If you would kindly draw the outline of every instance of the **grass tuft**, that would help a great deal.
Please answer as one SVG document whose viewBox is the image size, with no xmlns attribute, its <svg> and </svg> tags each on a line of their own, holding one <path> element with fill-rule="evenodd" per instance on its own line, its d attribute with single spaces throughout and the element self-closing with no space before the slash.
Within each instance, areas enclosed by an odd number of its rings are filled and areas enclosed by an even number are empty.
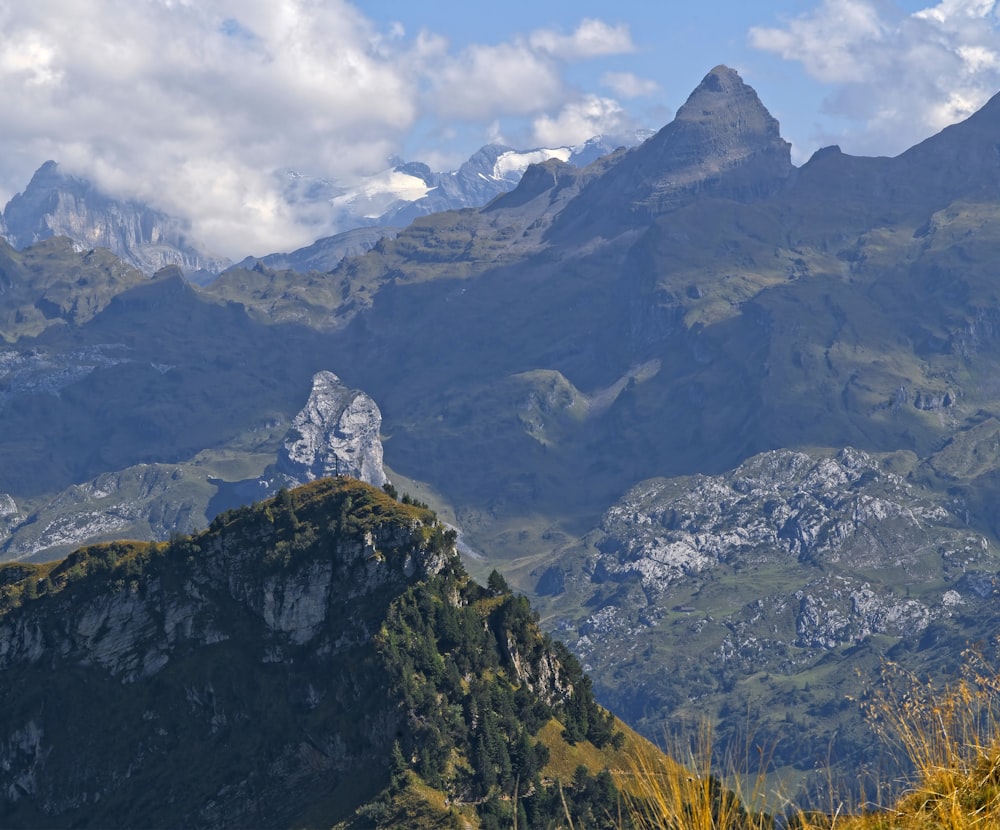
<svg viewBox="0 0 1000 830">
<path fill-rule="evenodd" d="M 838 807 L 824 814 L 788 806 L 778 820 L 764 809 L 776 800 L 766 787 L 769 760 L 762 755 L 757 772 L 749 776 L 734 775 L 735 765 L 726 770 L 726 784 L 711 771 L 712 729 L 704 727 L 692 752 L 674 754 L 688 762 L 678 764 L 652 753 L 632 755 L 629 769 L 619 774 L 621 789 L 629 794 L 630 815 L 635 826 L 649 830 L 775 830 L 783 827 L 796 830 L 992 830 L 1000 826 L 1000 676 L 978 654 L 968 652 L 962 679 L 943 688 L 929 681 L 923 681 L 892 663 L 884 666 L 884 687 L 862 704 L 876 737 L 913 770 L 901 787 L 883 781 L 883 791 L 899 793 L 887 806 L 874 803 L 849 816 L 832 788 L 829 803 Z"/>
</svg>

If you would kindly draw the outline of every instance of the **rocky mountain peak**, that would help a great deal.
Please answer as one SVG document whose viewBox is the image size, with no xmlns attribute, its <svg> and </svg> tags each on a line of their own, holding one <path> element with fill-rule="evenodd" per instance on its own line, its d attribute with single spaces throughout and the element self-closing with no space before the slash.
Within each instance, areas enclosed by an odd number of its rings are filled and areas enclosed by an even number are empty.
<svg viewBox="0 0 1000 830">
<path fill-rule="evenodd" d="M 753 88 L 744 83 L 736 71 L 724 66 L 718 66 L 709 72 L 678 111 L 675 119 L 636 153 L 649 157 L 642 166 L 654 179 L 652 202 L 661 201 L 690 186 L 699 189 L 719 188 L 732 195 L 763 195 L 791 174 L 790 144 L 781 138 L 778 122 L 763 105 Z"/>
<path fill-rule="evenodd" d="M 192 244 L 188 238 L 189 230 L 185 222 L 169 216 L 141 202 L 115 199 L 102 192 L 88 180 L 65 173 L 55 161 L 48 160 L 38 169 L 23 192 L 14 196 L 4 209 L 2 220 L 5 236 L 19 249 L 56 236 L 67 236 L 83 249 L 106 248 L 125 261 L 150 275 L 166 265 L 178 265 L 187 271 L 207 270 L 217 272 L 228 265 L 229 261 L 207 253 Z"/>
<path fill-rule="evenodd" d="M 616 164 L 584 191 L 563 219 L 564 226 L 575 227 L 581 214 L 606 226 L 609 212 L 628 224 L 645 223 L 688 202 L 701 193 L 746 202 L 762 199 L 781 189 L 793 171 L 789 143 L 781 137 L 778 122 L 763 105 L 756 93 L 732 68 L 719 65 L 709 72 L 679 110 L 674 120 Z"/>
<path fill-rule="evenodd" d="M 702 124 L 711 136 L 742 136 L 748 141 L 773 140 L 781 138 L 777 121 L 762 104 L 754 89 L 742 81 L 738 72 L 721 64 L 709 72 L 677 112 L 674 124 Z"/>
<path fill-rule="evenodd" d="M 279 453 L 277 471 L 295 481 L 303 483 L 333 475 L 341 475 L 359 479 L 380 488 L 387 481 L 382 466 L 383 451 L 379 436 L 381 414 L 375 402 L 365 393 L 347 388 L 333 372 L 323 371 L 314 375 L 311 393 L 305 406 L 295 418 Z"/>
</svg>

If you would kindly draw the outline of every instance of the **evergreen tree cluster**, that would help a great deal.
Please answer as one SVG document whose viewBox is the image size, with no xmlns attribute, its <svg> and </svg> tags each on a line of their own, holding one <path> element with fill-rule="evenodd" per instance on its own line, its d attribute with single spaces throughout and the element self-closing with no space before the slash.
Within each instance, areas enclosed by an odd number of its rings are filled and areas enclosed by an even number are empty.
<svg viewBox="0 0 1000 830">
<path fill-rule="evenodd" d="M 483 827 L 511 827 L 516 816 L 520 827 L 543 827 L 563 816 L 569 805 L 580 815 L 612 814 L 607 805 L 617 803 L 617 792 L 608 774 L 591 779 L 584 767 L 566 786 L 542 779 L 542 771 L 549 758 L 549 749 L 536 737 L 540 729 L 556 717 L 574 741 L 589 740 L 600 746 L 623 738 L 613 731 L 613 717 L 598 705 L 580 665 L 565 648 L 553 644 L 538 628 L 537 617 L 524 597 L 512 594 L 500 575 L 493 573 L 485 589 L 471 580 L 456 557 L 435 578 L 413 585 L 392 604 L 378 637 L 380 655 L 394 680 L 395 690 L 406 712 L 409 728 L 399 734 L 392 778 L 399 787 L 405 779 L 404 771 L 411 770 L 432 786 L 445 792 L 452 801 L 476 804 Z M 543 694 L 540 667 L 555 654 L 557 685 Z M 602 827 L 596 820 L 584 826 Z"/>
</svg>

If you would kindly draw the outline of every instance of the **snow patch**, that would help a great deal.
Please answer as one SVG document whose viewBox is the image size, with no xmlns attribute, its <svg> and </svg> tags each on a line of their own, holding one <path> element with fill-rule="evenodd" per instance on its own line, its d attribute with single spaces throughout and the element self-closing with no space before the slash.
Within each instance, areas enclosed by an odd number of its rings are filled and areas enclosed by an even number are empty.
<svg viewBox="0 0 1000 830">
<path fill-rule="evenodd" d="M 543 148 L 526 152 L 509 151 L 502 154 L 497 158 L 494 167 L 494 178 L 499 179 L 509 179 L 513 177 L 518 179 L 531 164 L 542 163 L 554 158 L 567 163 L 574 152 L 568 146 L 560 148 Z"/>
<path fill-rule="evenodd" d="M 388 169 L 365 179 L 356 187 L 330 200 L 331 205 L 341 208 L 352 207 L 355 211 L 360 210 L 366 219 L 378 219 L 392 203 L 399 201 L 411 202 L 423 198 L 431 189 L 423 179 L 395 169 Z"/>
</svg>

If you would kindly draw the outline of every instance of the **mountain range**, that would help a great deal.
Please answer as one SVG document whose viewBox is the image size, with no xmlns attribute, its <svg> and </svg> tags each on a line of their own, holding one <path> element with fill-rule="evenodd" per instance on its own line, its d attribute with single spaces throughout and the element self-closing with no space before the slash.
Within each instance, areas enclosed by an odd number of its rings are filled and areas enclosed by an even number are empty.
<svg viewBox="0 0 1000 830">
<path fill-rule="evenodd" d="M 283 195 L 292 211 L 307 211 L 320 226 L 338 231 L 300 250 L 247 258 L 241 263 L 251 268 L 258 259 L 268 266 L 302 271 L 331 269 L 344 257 L 365 253 L 379 240 L 418 217 L 439 211 L 481 206 L 514 187 L 529 164 L 553 158 L 583 166 L 616 147 L 615 140 L 632 147 L 647 135 L 642 131 L 616 138 L 597 136 L 578 146 L 521 150 L 494 143 L 481 148 L 455 172 L 433 172 L 427 164 L 394 159 L 391 167 L 352 186 L 287 170 Z M 11 199 L 0 216 L 0 234 L 18 250 L 54 236 L 66 236 L 83 250 L 106 249 L 148 275 L 172 264 L 181 268 L 195 283 L 207 283 L 232 264 L 227 258 L 208 252 L 193 236 L 189 220 L 172 216 L 134 199 L 122 200 L 106 193 L 84 177 L 64 173 L 56 162 L 49 160 L 38 169 L 24 191 Z"/>
<path fill-rule="evenodd" d="M 0 281 L 16 300 L 2 319 L 5 345 L 0 351 L 0 544 L 8 557 L 39 561 L 123 530 L 90 519 L 127 513 L 130 531 L 160 538 L 205 527 L 217 513 L 268 490 L 302 430 L 299 418 L 320 378 L 376 403 L 381 422 L 358 432 L 379 436 L 386 477 L 458 529 L 474 577 L 496 568 L 537 603 L 542 622 L 580 655 L 600 697 L 653 738 L 688 715 L 715 718 L 723 744 L 737 742 L 751 710 L 785 778 L 810 787 L 830 759 L 849 772 L 879 764 L 856 704 L 889 658 L 914 671 L 950 676 L 970 642 L 993 655 L 999 528 L 994 507 L 1000 494 L 1000 297 L 994 267 L 1000 236 L 1000 100 L 895 158 L 856 158 L 827 147 L 796 168 L 775 119 L 737 73 L 722 65 L 709 72 L 671 123 L 637 147 L 617 149 L 580 168 L 553 158 L 527 168 L 514 189 L 481 206 L 421 215 L 347 259 L 305 261 L 249 259 L 199 288 L 173 268 L 148 277 L 98 250 L 85 252 L 58 238 L 0 250 Z"/>
</svg>

